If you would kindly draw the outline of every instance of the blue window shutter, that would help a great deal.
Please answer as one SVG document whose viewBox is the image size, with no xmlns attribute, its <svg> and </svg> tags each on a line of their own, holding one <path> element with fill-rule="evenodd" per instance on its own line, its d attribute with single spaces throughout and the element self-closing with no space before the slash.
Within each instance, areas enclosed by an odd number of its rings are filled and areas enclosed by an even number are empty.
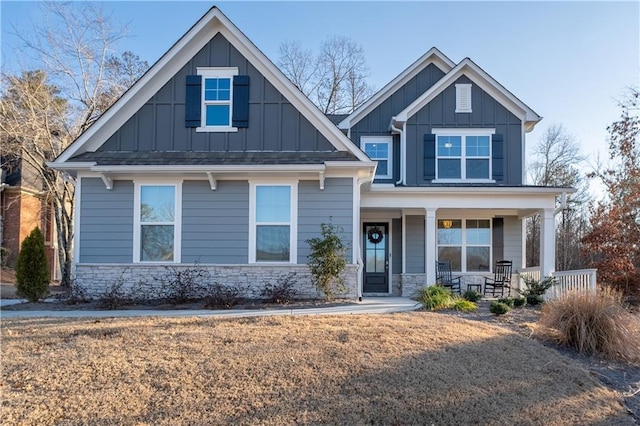
<svg viewBox="0 0 640 426">
<path fill-rule="evenodd" d="M 500 217 L 492 219 L 492 234 L 493 232 L 492 240 L 492 244 L 493 258 L 494 262 L 504 259 L 504 218 Z"/>
<path fill-rule="evenodd" d="M 424 180 L 432 180 L 436 178 L 436 135 L 432 134 L 424 134 Z"/>
<path fill-rule="evenodd" d="M 199 127 L 201 124 L 201 101 L 202 79 L 200 75 L 188 75 L 186 78 L 186 95 L 185 118 L 185 127 Z"/>
<path fill-rule="evenodd" d="M 494 134 L 492 137 L 492 178 L 497 182 L 504 182 L 504 148 L 503 135 L 499 134 Z"/>
<path fill-rule="evenodd" d="M 233 100 L 232 123 L 232 127 L 244 128 L 248 128 L 249 112 L 249 75 L 238 75 L 233 78 Z"/>
</svg>

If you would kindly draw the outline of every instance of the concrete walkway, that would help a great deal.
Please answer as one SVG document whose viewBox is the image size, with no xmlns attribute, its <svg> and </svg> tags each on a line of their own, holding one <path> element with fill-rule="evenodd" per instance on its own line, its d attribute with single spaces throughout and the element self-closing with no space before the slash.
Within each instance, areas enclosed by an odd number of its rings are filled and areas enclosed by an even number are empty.
<svg viewBox="0 0 640 426">
<path fill-rule="evenodd" d="M 420 308 L 421 304 L 408 298 L 392 297 L 367 297 L 360 302 L 332 307 L 287 309 L 241 310 L 220 310 L 198 309 L 168 310 L 72 310 L 65 311 L 57 310 L 39 310 L 9 311 L 0 309 L 0 319 L 21 318 L 99 318 L 122 317 L 142 317 L 146 316 L 153 317 L 247 317 L 285 315 L 331 315 L 387 313 L 412 311 Z M 23 302 L 21 300 L 11 299 L 0 300 L 0 307 Z"/>
</svg>

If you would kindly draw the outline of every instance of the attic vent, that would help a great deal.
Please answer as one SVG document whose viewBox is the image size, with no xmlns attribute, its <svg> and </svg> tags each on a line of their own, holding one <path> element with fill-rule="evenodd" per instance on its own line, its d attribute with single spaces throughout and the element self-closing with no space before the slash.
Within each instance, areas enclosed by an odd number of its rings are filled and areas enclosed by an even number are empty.
<svg viewBox="0 0 640 426">
<path fill-rule="evenodd" d="M 472 113 L 471 104 L 471 84 L 456 84 L 456 113 Z"/>
</svg>

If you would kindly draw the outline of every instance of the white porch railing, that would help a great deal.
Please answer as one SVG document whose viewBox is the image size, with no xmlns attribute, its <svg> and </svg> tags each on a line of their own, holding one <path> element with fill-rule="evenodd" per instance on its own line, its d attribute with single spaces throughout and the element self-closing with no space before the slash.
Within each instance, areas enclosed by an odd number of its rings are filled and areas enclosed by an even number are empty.
<svg viewBox="0 0 640 426">
<path fill-rule="evenodd" d="M 582 269 L 584 270 L 562 271 L 558 271 L 551 274 L 556 279 L 557 285 L 553 286 L 550 291 L 546 296 L 552 298 L 559 297 L 569 291 L 587 291 L 595 293 L 596 289 L 597 273 L 597 269 Z M 537 280 L 541 279 L 540 269 L 537 266 L 532 268 L 524 268 L 519 271 L 520 278 L 518 284 L 519 288 L 524 288 L 523 277 L 527 276 Z"/>
</svg>

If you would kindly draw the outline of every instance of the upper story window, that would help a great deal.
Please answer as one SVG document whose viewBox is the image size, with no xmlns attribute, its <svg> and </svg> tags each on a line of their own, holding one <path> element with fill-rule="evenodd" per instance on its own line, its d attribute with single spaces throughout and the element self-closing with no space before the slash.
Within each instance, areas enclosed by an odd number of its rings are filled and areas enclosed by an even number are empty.
<svg viewBox="0 0 640 426">
<path fill-rule="evenodd" d="M 180 254 L 180 210 L 181 200 L 180 185 L 174 184 L 136 183 L 134 214 L 134 262 L 179 262 Z"/>
<path fill-rule="evenodd" d="M 249 245 L 250 249 L 249 262 L 286 262 L 295 263 L 297 246 L 296 240 L 297 206 L 297 184 L 251 184 Z"/>
<path fill-rule="evenodd" d="M 237 130 L 232 126 L 233 96 L 233 77 L 238 74 L 238 68 L 198 68 L 197 72 L 202 78 L 201 111 L 202 113 L 201 124 L 198 131 L 228 131 Z"/>
<path fill-rule="evenodd" d="M 434 129 L 433 132 L 436 136 L 436 179 L 446 181 L 473 180 L 486 182 L 491 181 L 491 136 L 495 131 L 492 129 Z"/>
<path fill-rule="evenodd" d="M 383 179 L 393 179 L 392 160 L 392 136 L 368 136 L 361 138 L 361 147 L 366 154 L 373 160 L 378 162 L 375 177 Z"/>
<path fill-rule="evenodd" d="M 456 84 L 456 108 L 455 113 L 472 113 L 471 100 L 471 92 L 472 84 Z"/>
</svg>

